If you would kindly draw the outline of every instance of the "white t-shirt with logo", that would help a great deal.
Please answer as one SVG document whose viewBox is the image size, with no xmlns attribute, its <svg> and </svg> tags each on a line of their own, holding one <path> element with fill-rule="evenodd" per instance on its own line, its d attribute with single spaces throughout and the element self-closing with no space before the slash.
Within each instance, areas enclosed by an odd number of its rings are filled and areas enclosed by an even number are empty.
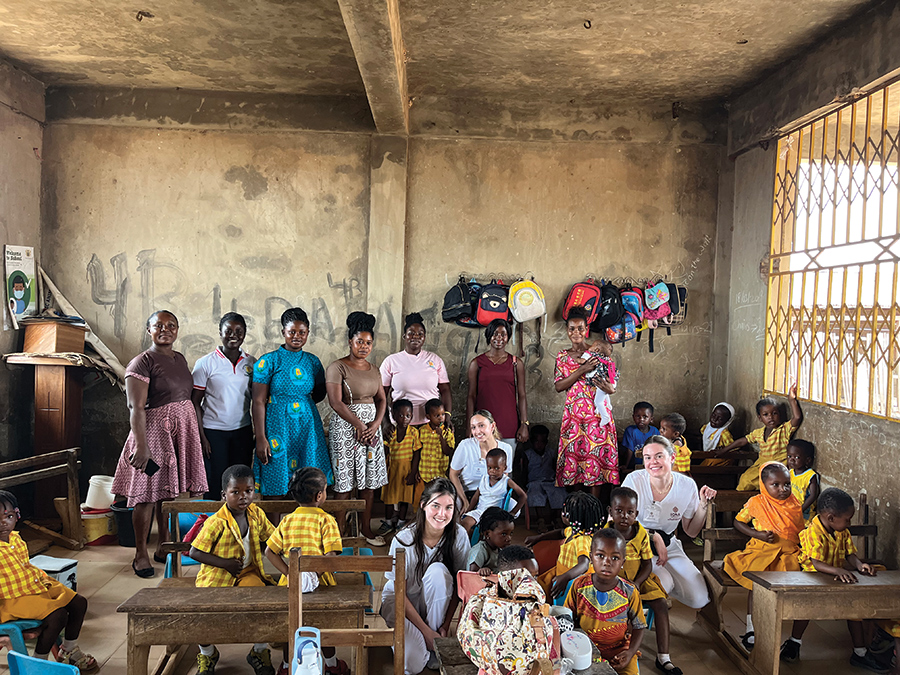
<svg viewBox="0 0 900 675">
<path fill-rule="evenodd" d="M 194 389 L 204 391 L 202 424 L 204 428 L 216 430 L 231 431 L 250 425 L 251 386 L 253 367 L 256 359 L 242 350 L 238 362 L 234 364 L 218 349 L 198 359 L 192 372 Z"/>
<path fill-rule="evenodd" d="M 673 472 L 673 485 L 664 499 L 658 502 L 654 501 L 650 484 L 650 477 L 646 470 L 638 470 L 627 475 L 621 486 L 633 489 L 638 495 L 638 520 L 647 529 L 659 530 L 668 534 L 674 533 L 682 519 L 694 517 L 699 503 L 699 490 L 693 479 L 683 474 Z"/>
</svg>

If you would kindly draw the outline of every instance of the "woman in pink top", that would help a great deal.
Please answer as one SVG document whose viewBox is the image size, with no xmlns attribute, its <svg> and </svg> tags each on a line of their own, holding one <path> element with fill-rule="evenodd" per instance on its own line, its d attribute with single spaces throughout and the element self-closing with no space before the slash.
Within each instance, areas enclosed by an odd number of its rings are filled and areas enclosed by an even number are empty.
<svg viewBox="0 0 900 675">
<path fill-rule="evenodd" d="M 510 324 L 504 319 L 495 319 L 485 328 L 485 335 L 489 345 L 489 350 L 473 359 L 468 366 L 467 418 L 471 418 L 475 410 L 484 409 L 492 413 L 502 440 L 515 449 L 517 443 L 527 442 L 529 438 L 524 363 L 507 352 L 506 348 L 511 332 Z M 512 466 L 514 457 L 509 457 L 508 464 Z"/>
<path fill-rule="evenodd" d="M 426 333 L 422 316 L 417 311 L 405 317 L 403 337 L 405 346 L 403 351 L 388 356 L 383 362 L 380 369 L 383 384 L 387 400 L 391 402 L 405 398 L 413 403 L 413 418 L 411 424 L 418 427 L 428 422 L 423 407 L 427 401 L 433 398 L 440 398 L 444 406 L 446 422 L 450 424 L 452 405 L 452 397 L 446 368 L 442 359 L 435 354 L 423 349 Z"/>
</svg>

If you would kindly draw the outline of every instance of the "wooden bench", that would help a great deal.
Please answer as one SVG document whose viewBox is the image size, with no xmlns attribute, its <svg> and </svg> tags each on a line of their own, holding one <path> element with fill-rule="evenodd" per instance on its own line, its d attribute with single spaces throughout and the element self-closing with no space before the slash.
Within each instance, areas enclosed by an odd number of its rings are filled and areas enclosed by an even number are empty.
<svg viewBox="0 0 900 675">
<path fill-rule="evenodd" d="M 872 578 L 857 574 L 858 584 L 844 584 L 827 575 L 801 572 L 749 572 L 744 575 L 753 582 L 753 608 L 752 615 L 755 632 L 755 645 L 749 659 L 736 661 L 744 673 L 759 675 L 779 675 L 779 657 L 783 622 L 789 620 L 832 620 L 895 619 L 900 617 L 900 571 L 885 571 Z M 827 667 L 824 672 L 838 672 Z"/>
<path fill-rule="evenodd" d="M 436 652 L 440 665 L 440 675 L 477 675 L 479 669 L 467 657 L 460 646 L 456 637 L 448 637 L 444 638 L 436 638 L 434 642 Z M 591 664 L 587 670 L 573 671 L 579 675 L 616 675 L 615 669 L 606 661 L 598 662 L 600 654 L 596 646 L 592 644 L 593 656 Z"/>
<path fill-rule="evenodd" d="M 183 513 L 199 514 L 217 512 L 223 505 L 225 501 L 183 500 L 173 500 L 162 503 L 162 512 L 169 520 L 170 535 L 174 540 L 162 544 L 160 548 L 166 555 L 174 553 L 172 570 L 174 577 L 180 577 L 182 572 L 181 555 L 189 552 L 192 544 L 181 541 L 182 535 L 178 521 L 178 514 Z M 340 522 L 349 513 L 363 512 L 365 505 L 364 500 L 357 499 L 349 500 L 326 500 L 321 508 L 332 515 Z M 267 514 L 285 514 L 293 512 L 299 505 L 293 500 L 262 500 L 253 502 Z M 365 539 L 355 532 L 354 536 L 344 537 L 342 541 L 343 546 L 353 548 L 356 553 L 360 547 L 367 545 Z"/>
<path fill-rule="evenodd" d="M 154 675 L 173 673 L 186 650 L 185 639 L 191 644 L 227 644 L 287 642 L 290 630 L 289 609 L 289 589 L 285 586 L 221 588 L 197 588 L 185 586 L 143 589 L 119 606 L 116 611 L 128 614 L 127 639 L 127 675 L 147 675 L 149 650 L 152 645 L 167 645 L 167 651 L 153 670 Z M 304 597 L 305 622 L 323 629 L 361 629 L 364 625 L 364 611 L 369 602 L 369 590 L 363 586 L 348 585 L 321 587 Z"/>
</svg>

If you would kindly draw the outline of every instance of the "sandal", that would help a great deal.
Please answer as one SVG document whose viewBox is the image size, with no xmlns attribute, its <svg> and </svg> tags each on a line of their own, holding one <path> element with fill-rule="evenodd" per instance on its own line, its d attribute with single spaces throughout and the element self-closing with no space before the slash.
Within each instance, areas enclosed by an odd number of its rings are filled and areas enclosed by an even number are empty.
<svg viewBox="0 0 900 675">
<path fill-rule="evenodd" d="M 167 555 L 161 555 L 161 556 L 154 552 L 153 557 L 154 561 L 158 563 L 163 564 L 167 563 Z"/>
<path fill-rule="evenodd" d="M 57 661 L 62 663 L 76 666 L 81 672 L 90 672 L 97 669 L 98 665 L 96 659 L 92 656 L 83 652 L 77 645 L 73 651 L 67 651 L 60 646 L 58 652 Z"/>
<path fill-rule="evenodd" d="M 659 671 L 668 675 L 683 675 L 683 671 L 672 663 L 670 660 L 663 664 L 657 658 L 655 662 L 655 666 Z"/>
<path fill-rule="evenodd" d="M 136 576 L 143 578 L 150 578 L 154 576 L 155 572 L 153 567 L 138 569 L 134 560 L 132 563 L 132 568 Z"/>
<path fill-rule="evenodd" d="M 754 631 L 750 631 L 740 636 L 741 642 L 744 648 L 749 652 L 753 650 L 755 642 L 751 642 L 750 639 L 754 637 Z"/>
</svg>

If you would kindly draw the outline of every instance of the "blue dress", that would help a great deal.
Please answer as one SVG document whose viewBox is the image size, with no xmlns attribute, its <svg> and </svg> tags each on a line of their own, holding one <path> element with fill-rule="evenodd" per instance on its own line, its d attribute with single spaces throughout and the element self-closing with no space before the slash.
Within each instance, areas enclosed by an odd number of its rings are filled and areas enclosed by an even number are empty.
<svg viewBox="0 0 900 675">
<path fill-rule="evenodd" d="M 257 360 L 253 372 L 253 382 L 269 385 L 269 397 L 266 408 L 266 432 L 272 456 L 265 466 L 254 456 L 253 468 L 258 491 L 265 496 L 287 495 L 291 474 L 299 467 L 316 466 L 326 474 L 329 484 L 333 482 L 332 467 L 320 416 L 311 395 L 317 386 L 324 391 L 325 374 L 321 362 L 316 356 L 303 351 L 293 352 L 281 346 L 278 350 L 265 354 Z"/>
</svg>

